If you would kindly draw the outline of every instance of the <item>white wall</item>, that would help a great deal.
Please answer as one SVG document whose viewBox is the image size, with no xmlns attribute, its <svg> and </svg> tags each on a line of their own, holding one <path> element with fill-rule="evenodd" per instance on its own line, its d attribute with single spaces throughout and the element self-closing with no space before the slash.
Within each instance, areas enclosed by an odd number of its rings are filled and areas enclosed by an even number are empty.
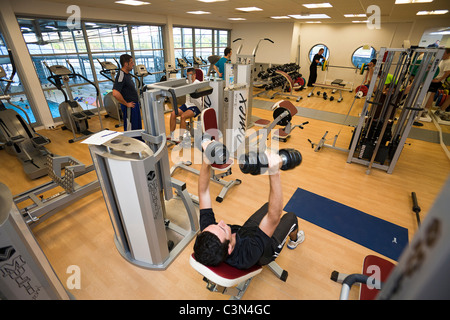
<svg viewBox="0 0 450 320">
<path fill-rule="evenodd" d="M 235 43 L 232 43 L 233 54 L 232 59 L 234 61 L 235 54 L 240 44 L 243 44 L 241 54 L 252 54 L 260 38 L 268 38 L 276 42 L 273 44 L 267 41 L 262 41 L 257 51 L 255 60 L 259 63 L 266 63 L 283 64 L 291 60 L 291 54 L 292 40 L 294 25 L 293 23 L 274 23 L 270 24 L 264 23 L 250 23 L 248 24 L 234 24 L 231 34 L 231 41 L 238 38 L 242 38 L 243 42 L 239 41 Z"/>
<path fill-rule="evenodd" d="M 345 66 L 352 67 L 351 56 L 358 47 L 365 45 L 372 45 L 377 51 L 382 47 L 400 48 L 405 40 L 410 40 L 411 45 L 418 45 L 424 31 L 432 27 L 445 27 L 449 23 L 444 19 L 432 19 L 418 22 L 388 23 L 381 23 L 381 29 L 369 30 L 365 24 L 310 24 L 295 22 L 280 22 L 251 24 L 239 23 L 233 24 L 231 35 L 232 40 L 240 37 L 245 39 L 243 53 L 250 54 L 260 37 L 268 37 L 275 41 L 275 46 L 268 43 L 261 46 L 256 56 L 256 62 L 280 64 L 296 62 L 301 66 L 300 71 L 307 80 L 310 62 L 308 58 L 309 49 L 316 44 L 321 43 L 328 46 L 330 53 L 329 61 L 331 65 Z M 362 76 L 349 69 L 341 69 L 329 68 L 327 75 L 328 80 L 340 78 L 358 85 L 362 80 Z M 325 74 L 322 72 L 318 72 L 318 81 L 322 81 Z M 233 49 L 237 48 L 238 44 L 234 44 Z"/>
</svg>

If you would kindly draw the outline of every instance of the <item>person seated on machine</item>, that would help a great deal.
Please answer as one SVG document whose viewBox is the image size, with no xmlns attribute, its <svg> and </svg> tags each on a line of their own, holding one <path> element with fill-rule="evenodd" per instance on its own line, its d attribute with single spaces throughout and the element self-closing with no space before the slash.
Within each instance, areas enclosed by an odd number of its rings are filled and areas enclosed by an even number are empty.
<svg viewBox="0 0 450 320">
<path fill-rule="evenodd" d="M 190 95 L 186 95 L 186 102 L 182 106 L 178 108 L 178 115 L 176 115 L 175 110 L 178 106 L 173 106 L 174 110 L 172 112 L 170 116 L 170 135 L 169 139 L 174 142 L 178 142 L 183 139 L 186 134 L 190 139 L 190 133 L 186 129 L 186 120 L 187 120 L 193 117 L 197 117 L 201 112 L 202 106 L 202 98 L 193 99 Z M 187 77 L 192 80 L 189 82 L 195 83 L 199 83 L 200 81 L 196 79 L 196 73 L 194 68 L 188 68 L 187 71 Z M 176 121 L 176 117 L 181 117 L 180 123 L 180 127 L 182 135 L 183 136 L 175 137 Z"/>
<path fill-rule="evenodd" d="M 216 222 L 209 191 L 210 171 L 211 166 L 205 155 L 200 172 L 198 186 L 200 217 L 200 232 L 196 239 L 194 246 L 194 258 L 200 263 L 207 266 L 217 266 L 223 261 L 229 265 L 238 269 L 247 269 L 257 264 L 266 265 L 273 261 L 280 253 L 288 236 L 288 248 L 294 249 L 305 240 L 304 232 L 298 229 L 298 222 L 295 213 L 287 213 L 282 216 L 283 202 L 280 172 L 280 157 L 276 154 L 267 153 L 269 161 L 268 175 L 270 186 L 269 201 L 264 205 L 245 222 L 243 226 L 235 225 L 228 225 L 223 221 Z M 204 142 L 202 146 L 204 150 L 210 142 Z"/>
</svg>

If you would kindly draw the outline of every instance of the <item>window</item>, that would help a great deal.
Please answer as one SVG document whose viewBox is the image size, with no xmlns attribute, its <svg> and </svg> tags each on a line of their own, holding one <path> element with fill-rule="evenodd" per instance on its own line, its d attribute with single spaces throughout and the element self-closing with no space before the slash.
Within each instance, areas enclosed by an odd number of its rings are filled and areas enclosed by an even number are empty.
<svg viewBox="0 0 450 320">
<path fill-rule="evenodd" d="M 323 48 L 324 50 L 323 56 L 324 56 L 327 61 L 329 58 L 329 50 L 327 46 L 323 44 L 317 44 L 311 48 L 309 52 L 309 61 L 312 62 L 312 60 L 315 54 L 317 54 L 319 50 Z"/>
<path fill-rule="evenodd" d="M 149 72 L 159 74 L 164 68 L 164 58 L 162 32 L 162 26 L 134 25 L 115 23 L 82 22 L 79 29 L 68 28 L 65 20 L 38 19 L 19 17 L 18 22 L 41 84 L 51 112 L 54 118 L 60 118 L 58 104 L 64 101 L 64 95 L 52 85 L 47 79 L 50 74 L 43 61 L 50 65 L 62 65 L 71 69 L 70 64 L 75 71 L 98 85 L 100 92 L 104 95 L 112 90 L 112 82 L 101 75 L 101 66 L 97 59 L 101 61 L 107 60 L 115 64 L 120 68 L 119 60 L 121 55 L 125 53 L 134 55 L 137 64 L 144 64 Z M 72 78 L 69 83 L 74 98 L 85 109 L 96 108 L 96 90 L 92 85 L 80 78 Z M 159 76 L 154 75 L 146 78 L 146 83 L 159 81 Z M 88 51 L 89 44 L 90 54 Z"/>
<path fill-rule="evenodd" d="M 131 31 L 134 49 L 135 51 L 135 60 L 136 65 L 141 64 L 145 65 L 146 69 L 152 74 L 144 79 L 144 82 L 158 82 L 161 77 L 161 74 L 164 69 L 164 56 L 163 45 L 162 28 L 158 26 L 131 26 Z"/>
<path fill-rule="evenodd" d="M 173 29 L 174 39 L 174 52 L 175 58 L 179 58 L 184 59 L 189 63 L 189 58 L 193 57 L 193 28 L 177 28 L 177 27 Z"/>
<path fill-rule="evenodd" d="M 360 46 L 362 47 L 357 48 L 352 55 L 352 63 L 355 67 L 359 68 L 361 67 L 363 63 L 368 64 L 371 60 L 376 58 L 376 50 L 372 47 Z"/>
<path fill-rule="evenodd" d="M 0 95 L 6 94 L 10 96 L 10 100 L 2 100 L 3 105 L 8 109 L 15 110 L 20 116 L 31 124 L 36 123 L 36 120 L 28 102 L 26 98 L 25 94 L 23 94 L 23 88 L 17 73 L 16 73 L 12 80 L 13 81 L 7 89 L 8 82 L 0 81 Z M 11 61 L 9 55 L 5 40 L 0 31 L 0 66 L 2 67 L 6 74 L 3 79 L 10 79 L 13 69 Z M 17 108 L 16 106 L 23 108 L 21 109 Z"/>
<path fill-rule="evenodd" d="M 29 18 L 18 18 L 18 22 L 35 68 L 43 89 L 51 114 L 56 119 L 60 117 L 58 105 L 64 101 L 64 96 L 61 91 L 57 90 L 47 79 L 51 74 L 45 65 L 46 62 L 48 66 L 57 65 L 61 65 L 70 69 L 73 67 L 76 73 L 79 73 L 91 81 L 94 80 L 86 45 L 81 27 L 77 29 L 67 27 L 66 20 L 33 19 Z M 89 101 L 86 104 L 80 103 L 83 108 L 88 109 L 95 108 L 96 90 L 90 85 L 86 85 L 86 81 L 79 78 L 70 79 L 69 85 L 72 89 L 74 98 L 78 101 Z M 75 91 L 83 87 L 82 91 Z"/>
<path fill-rule="evenodd" d="M 225 48 L 229 45 L 229 30 L 219 30 L 200 28 L 190 28 L 174 27 L 173 31 L 174 37 L 175 58 L 184 58 L 190 65 L 194 65 L 194 56 L 201 59 L 203 64 L 199 67 L 206 73 L 209 67 L 208 62 L 208 57 L 212 55 L 218 55 L 222 56 Z"/>
<path fill-rule="evenodd" d="M 214 51 L 214 55 L 218 55 L 223 56 L 225 48 L 229 45 L 229 32 L 226 30 L 214 30 L 214 45 L 215 43 Z"/>
</svg>

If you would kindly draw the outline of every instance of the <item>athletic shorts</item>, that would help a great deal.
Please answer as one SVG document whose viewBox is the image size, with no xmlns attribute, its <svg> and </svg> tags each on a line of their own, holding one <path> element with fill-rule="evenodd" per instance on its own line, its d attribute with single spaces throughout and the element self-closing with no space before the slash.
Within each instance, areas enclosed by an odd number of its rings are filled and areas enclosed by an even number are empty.
<svg viewBox="0 0 450 320">
<path fill-rule="evenodd" d="M 264 252 L 258 263 L 260 265 L 266 265 L 275 260 L 275 259 L 280 253 L 286 241 L 287 237 L 290 233 L 298 228 L 298 221 L 296 216 L 294 213 L 288 212 L 281 217 L 280 221 L 271 238 L 271 242 L 265 247 Z M 259 226 L 261 221 L 268 212 L 268 203 L 266 203 L 245 222 L 243 226 Z"/>
<path fill-rule="evenodd" d="M 188 110 L 189 110 L 193 111 L 195 115 L 193 116 L 196 117 L 201 113 L 197 106 L 188 107 L 184 104 L 178 108 L 180 109 L 180 110 L 184 112 Z"/>
</svg>

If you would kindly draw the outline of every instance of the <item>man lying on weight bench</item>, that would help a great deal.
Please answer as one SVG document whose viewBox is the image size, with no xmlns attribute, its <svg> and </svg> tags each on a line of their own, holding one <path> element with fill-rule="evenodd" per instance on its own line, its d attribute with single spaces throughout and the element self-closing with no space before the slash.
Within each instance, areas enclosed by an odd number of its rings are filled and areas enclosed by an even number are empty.
<svg viewBox="0 0 450 320">
<path fill-rule="evenodd" d="M 232 266 L 239 269 L 247 269 L 257 264 L 262 265 L 267 265 L 277 257 L 281 251 L 288 236 L 289 236 L 288 248 L 294 249 L 305 240 L 304 232 L 298 229 L 297 217 L 292 213 L 287 213 L 281 217 L 283 204 L 280 170 L 281 159 L 279 155 L 267 153 L 269 161 L 269 181 L 270 185 L 269 202 L 264 205 L 245 222 L 243 226 L 235 225 L 228 225 L 221 220 L 217 223 L 212 209 L 209 189 L 210 173 L 210 163 L 204 155 L 199 177 L 198 188 L 200 215 L 200 228 L 201 232 L 197 237 L 194 247 L 194 256 L 197 261 L 207 266 L 215 266 L 223 261 Z M 201 145 L 205 149 L 209 141 Z"/>
</svg>

